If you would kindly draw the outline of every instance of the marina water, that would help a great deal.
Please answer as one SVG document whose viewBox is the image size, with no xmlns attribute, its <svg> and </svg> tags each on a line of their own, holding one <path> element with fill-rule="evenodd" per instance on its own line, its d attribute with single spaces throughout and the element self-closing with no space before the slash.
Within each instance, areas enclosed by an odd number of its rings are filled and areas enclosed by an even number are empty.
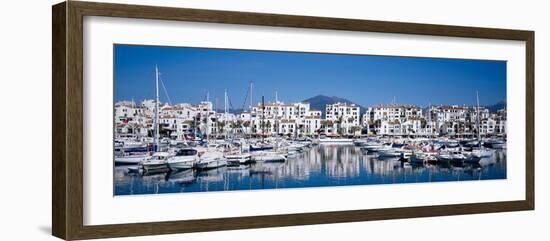
<svg viewBox="0 0 550 241">
<path fill-rule="evenodd" d="M 478 163 L 461 163 L 439 162 L 435 164 L 418 164 L 405 162 L 397 158 L 382 158 L 364 153 L 357 147 L 353 145 L 317 145 L 294 157 L 290 157 L 284 162 L 265 162 L 236 166 L 229 166 L 203 171 L 193 169 L 176 172 L 153 173 L 144 175 L 128 171 L 130 166 L 115 166 L 114 181 L 114 195 L 121 195 L 196 192 L 293 188 L 304 188 L 355 185 L 389 184 L 410 183 L 425 183 L 420 185 L 427 185 L 431 182 L 488 180 L 501 179 L 506 179 L 506 150 L 496 150 L 491 157 L 481 159 Z"/>
</svg>

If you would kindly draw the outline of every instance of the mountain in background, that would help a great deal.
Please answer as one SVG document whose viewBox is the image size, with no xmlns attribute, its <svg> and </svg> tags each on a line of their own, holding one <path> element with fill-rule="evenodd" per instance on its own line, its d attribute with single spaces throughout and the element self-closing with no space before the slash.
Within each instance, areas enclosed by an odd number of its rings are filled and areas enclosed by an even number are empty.
<svg viewBox="0 0 550 241">
<path fill-rule="evenodd" d="M 326 116 L 326 105 L 340 102 L 341 103 L 354 104 L 361 108 L 359 109 L 362 115 L 365 111 L 366 113 L 366 108 L 351 101 L 347 99 L 334 96 L 317 95 L 317 96 L 312 97 L 302 101 L 302 102 L 309 103 L 310 105 L 310 109 L 323 111 L 322 112 L 323 118 L 327 117 Z"/>
<path fill-rule="evenodd" d="M 341 103 L 354 104 L 360 107 L 361 116 L 368 109 L 364 107 L 347 99 L 334 96 L 317 95 L 317 96 L 312 97 L 302 101 L 302 102 L 309 103 L 312 110 L 318 110 L 322 111 L 323 117 L 324 119 L 326 116 L 326 104 L 332 104 L 340 102 Z M 505 100 L 496 103 L 492 105 L 485 106 L 491 113 L 495 113 L 497 111 L 501 109 L 506 108 L 507 104 Z M 230 108 L 228 113 L 239 114 L 245 111 L 249 111 L 246 109 L 234 109 Z M 225 111 L 222 109 L 215 110 L 219 113 L 223 113 Z M 428 111 L 428 106 L 421 108 L 425 111 Z"/>
<path fill-rule="evenodd" d="M 497 110 L 503 109 L 507 107 L 507 104 L 505 100 L 504 100 L 502 101 L 501 101 L 489 106 L 484 106 L 492 113 L 499 111 Z"/>
<path fill-rule="evenodd" d="M 495 113 L 499 110 L 504 109 L 507 107 L 507 104 L 505 100 L 503 100 L 491 105 L 482 106 L 480 107 L 484 107 L 488 109 L 490 113 Z M 426 107 L 422 107 L 422 109 L 425 113 L 426 112 L 429 110 L 429 106 L 424 106 Z M 436 106 L 438 105 L 433 105 Z"/>
<path fill-rule="evenodd" d="M 230 108 L 228 109 L 228 113 L 233 114 L 240 114 L 246 111 L 248 111 L 248 109 L 244 109 L 240 108 L 236 109 Z M 224 109 L 212 109 L 218 113 L 224 113 Z"/>
</svg>

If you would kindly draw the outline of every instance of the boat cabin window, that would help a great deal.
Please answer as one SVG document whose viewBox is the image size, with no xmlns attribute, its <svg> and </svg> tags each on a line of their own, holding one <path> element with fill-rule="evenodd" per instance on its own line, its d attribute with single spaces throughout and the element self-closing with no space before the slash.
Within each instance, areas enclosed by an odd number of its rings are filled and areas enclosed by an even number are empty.
<svg viewBox="0 0 550 241">
<path fill-rule="evenodd" d="M 197 154 L 197 150 L 191 149 L 182 149 L 184 150 L 179 150 L 176 155 L 177 156 L 190 156 L 195 155 Z"/>
</svg>

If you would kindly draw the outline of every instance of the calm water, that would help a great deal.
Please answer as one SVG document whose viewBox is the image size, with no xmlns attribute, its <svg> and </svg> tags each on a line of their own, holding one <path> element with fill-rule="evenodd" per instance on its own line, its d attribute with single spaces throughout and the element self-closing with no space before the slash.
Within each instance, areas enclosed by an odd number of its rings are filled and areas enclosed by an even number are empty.
<svg viewBox="0 0 550 241">
<path fill-rule="evenodd" d="M 490 158 L 482 159 L 479 164 L 469 164 L 457 165 L 451 164 L 419 165 L 402 162 L 397 159 L 389 159 L 379 160 L 374 156 L 363 154 L 358 147 L 350 146 L 316 146 L 293 158 L 289 158 L 285 163 L 259 163 L 237 167 L 226 167 L 205 171 L 199 171 L 189 170 L 185 171 L 142 176 L 138 174 L 128 173 L 128 166 L 115 166 L 115 195 L 166 193 L 262 189 L 312 187 L 354 185 L 413 183 L 451 181 L 463 181 L 497 179 L 506 179 L 506 151 L 498 151 Z"/>
</svg>

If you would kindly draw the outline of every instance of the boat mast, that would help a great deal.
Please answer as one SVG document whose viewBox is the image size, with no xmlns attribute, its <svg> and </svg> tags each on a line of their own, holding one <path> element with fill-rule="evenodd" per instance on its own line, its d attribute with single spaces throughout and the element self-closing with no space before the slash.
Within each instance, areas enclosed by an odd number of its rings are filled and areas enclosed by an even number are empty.
<svg viewBox="0 0 550 241">
<path fill-rule="evenodd" d="M 250 138 L 252 138 L 252 124 L 253 126 L 252 119 L 252 114 L 253 102 L 252 97 L 253 97 L 252 93 L 253 89 L 253 83 L 254 82 L 250 81 L 250 87 L 249 85 L 250 91 L 250 100 L 249 117 L 249 122 L 250 134 Z"/>
<path fill-rule="evenodd" d="M 433 136 L 433 129 L 431 115 L 431 102 L 429 102 L 428 111 L 428 124 L 430 127 L 430 132 L 429 134 L 432 138 Z"/>
<path fill-rule="evenodd" d="M 204 114 L 204 133 L 202 133 L 204 139 L 205 138 L 208 142 L 209 130 L 208 124 L 209 118 L 208 108 L 201 108 L 200 112 L 201 114 L 201 118 L 200 122 L 202 126 L 202 119 Z M 207 91 L 206 94 L 206 100 L 205 105 L 208 106 L 209 100 L 210 102 L 209 95 L 209 91 Z M 205 109 L 206 109 L 206 111 L 202 111 Z"/>
<path fill-rule="evenodd" d="M 261 125 L 262 131 L 262 144 L 264 140 L 265 131 L 265 127 L 264 129 L 265 125 L 264 121 L 265 115 L 265 109 L 264 96 L 262 96 L 262 105 L 261 103 L 262 114 Z"/>
<path fill-rule="evenodd" d="M 224 133 L 226 140 L 227 138 L 227 120 L 228 110 L 227 103 L 228 101 L 227 90 L 224 90 L 224 121 L 223 119 L 224 125 Z"/>
<path fill-rule="evenodd" d="M 476 91 L 476 100 L 477 100 L 476 115 L 477 119 L 476 117 L 477 132 L 477 136 L 479 148 L 481 148 L 481 144 L 480 131 L 481 131 L 480 124 L 479 104 L 479 95 L 477 89 Z"/>
<path fill-rule="evenodd" d="M 218 107 L 219 104 L 218 101 L 219 103 L 219 98 L 217 97 L 215 97 L 215 102 L 214 109 L 215 113 L 217 113 L 219 109 L 218 110 L 219 105 Z M 218 136 L 219 132 L 218 134 L 218 128 L 214 128 L 214 132 L 216 133 L 214 133 L 216 138 L 218 138 L 219 134 Z"/>
<path fill-rule="evenodd" d="M 158 151 L 159 141 L 159 74 L 158 67 L 156 64 L 155 69 L 156 82 L 155 87 L 156 92 L 155 111 L 155 119 L 154 128 L 155 130 L 154 137 L 155 151 Z"/>
</svg>

